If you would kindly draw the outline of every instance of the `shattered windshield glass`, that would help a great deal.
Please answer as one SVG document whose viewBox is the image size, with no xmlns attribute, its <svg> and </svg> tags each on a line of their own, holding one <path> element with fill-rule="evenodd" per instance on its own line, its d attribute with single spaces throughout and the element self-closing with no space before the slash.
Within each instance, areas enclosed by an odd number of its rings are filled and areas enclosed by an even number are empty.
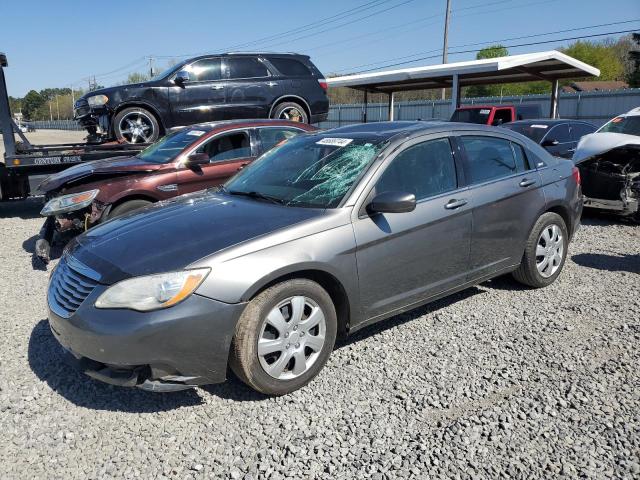
<svg viewBox="0 0 640 480">
<path fill-rule="evenodd" d="M 335 208 L 383 147 L 377 138 L 373 140 L 340 138 L 333 138 L 321 136 L 305 136 L 292 139 L 266 153 L 251 165 L 225 184 L 225 191 L 230 194 L 244 195 L 271 200 L 286 205 L 321 208 Z"/>
<path fill-rule="evenodd" d="M 625 117 L 616 117 L 602 127 L 598 132 L 620 133 L 624 134 L 640 136 L 640 116 L 629 116 Z"/>
<path fill-rule="evenodd" d="M 152 163 L 158 163 L 162 164 L 171 162 L 189 145 L 194 142 L 202 135 L 206 133 L 204 130 L 190 128 L 175 132 L 164 137 L 157 142 L 148 147 L 138 154 L 136 158 Z"/>
</svg>

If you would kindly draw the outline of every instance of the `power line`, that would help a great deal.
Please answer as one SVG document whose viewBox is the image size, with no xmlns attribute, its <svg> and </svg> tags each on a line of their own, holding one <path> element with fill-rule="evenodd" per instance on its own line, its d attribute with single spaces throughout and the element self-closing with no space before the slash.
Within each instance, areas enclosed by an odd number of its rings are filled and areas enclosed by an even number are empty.
<svg viewBox="0 0 640 480">
<path fill-rule="evenodd" d="M 573 37 L 569 37 L 544 41 L 509 45 L 501 45 L 506 48 L 514 48 L 560 42 L 590 38 L 621 34 L 635 32 L 638 30 L 636 28 L 631 30 L 627 30 L 586 35 Z M 392 67 L 429 59 L 437 58 L 441 55 L 433 55 L 402 62 L 399 62 L 356 72 L 350 72 L 349 74 L 365 73 L 383 68 Z M 450 52 L 450 55 L 455 55 L 467 53 L 475 53 L 483 49 L 472 49 L 470 50 L 466 50 L 454 52 Z"/>
</svg>

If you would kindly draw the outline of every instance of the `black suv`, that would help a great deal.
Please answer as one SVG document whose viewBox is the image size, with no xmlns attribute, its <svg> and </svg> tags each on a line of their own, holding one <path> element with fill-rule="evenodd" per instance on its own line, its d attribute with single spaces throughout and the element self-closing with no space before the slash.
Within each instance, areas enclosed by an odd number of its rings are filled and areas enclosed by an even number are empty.
<svg viewBox="0 0 640 480">
<path fill-rule="evenodd" d="M 78 100 L 74 107 L 74 118 L 89 132 L 91 141 L 106 141 L 114 139 L 130 143 L 153 142 L 170 128 L 217 120 L 253 118 L 269 118 L 293 120 L 308 123 L 317 123 L 326 119 L 329 107 L 326 80 L 307 56 L 296 54 L 248 53 L 228 53 L 226 54 L 201 56 L 184 61 L 159 74 L 147 82 L 111 87 L 89 92 Z"/>
</svg>

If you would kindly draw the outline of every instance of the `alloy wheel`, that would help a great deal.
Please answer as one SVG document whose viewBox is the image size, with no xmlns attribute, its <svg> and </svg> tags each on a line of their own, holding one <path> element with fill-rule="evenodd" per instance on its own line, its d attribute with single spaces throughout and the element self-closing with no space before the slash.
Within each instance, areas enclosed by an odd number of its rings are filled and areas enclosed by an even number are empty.
<svg viewBox="0 0 640 480">
<path fill-rule="evenodd" d="M 272 309 L 263 321 L 257 347 L 260 364 L 265 372 L 272 377 L 281 380 L 287 380 L 298 377 L 310 369 L 319 357 L 325 343 L 326 329 L 326 321 L 324 313 L 317 303 L 309 297 L 303 296 L 294 296 L 288 298 Z"/>
<path fill-rule="evenodd" d="M 539 237 L 536 248 L 536 266 L 538 271 L 542 277 L 547 278 L 551 277 L 560 267 L 563 261 L 564 247 L 564 238 L 562 234 L 562 230 L 557 224 L 550 224 L 544 228 Z"/>
<path fill-rule="evenodd" d="M 131 143 L 148 142 L 153 135 L 154 126 L 152 121 L 147 114 L 140 112 L 131 112 L 126 115 L 120 120 L 119 127 L 120 132 L 127 142 Z"/>
</svg>

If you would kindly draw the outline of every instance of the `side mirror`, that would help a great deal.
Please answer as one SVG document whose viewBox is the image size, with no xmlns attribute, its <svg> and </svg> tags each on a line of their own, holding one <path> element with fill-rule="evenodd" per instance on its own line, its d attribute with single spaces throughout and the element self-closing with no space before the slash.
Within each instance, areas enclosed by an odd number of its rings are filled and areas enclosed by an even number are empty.
<svg viewBox="0 0 640 480">
<path fill-rule="evenodd" d="M 189 82 L 190 80 L 190 74 L 188 71 L 184 70 L 180 70 L 176 75 L 174 79 L 174 83 L 178 85 L 182 85 Z"/>
<path fill-rule="evenodd" d="M 560 143 L 558 140 L 554 139 L 546 139 L 542 142 L 541 146 L 545 147 L 556 146 Z"/>
<path fill-rule="evenodd" d="M 387 191 L 376 195 L 367 206 L 367 211 L 370 213 L 402 213 L 414 211 L 416 207 L 416 200 L 415 195 L 411 193 L 392 191 Z"/>
<path fill-rule="evenodd" d="M 210 157 L 205 153 L 193 153 L 187 157 L 186 161 L 186 165 L 189 166 L 202 165 L 210 163 Z"/>
</svg>

